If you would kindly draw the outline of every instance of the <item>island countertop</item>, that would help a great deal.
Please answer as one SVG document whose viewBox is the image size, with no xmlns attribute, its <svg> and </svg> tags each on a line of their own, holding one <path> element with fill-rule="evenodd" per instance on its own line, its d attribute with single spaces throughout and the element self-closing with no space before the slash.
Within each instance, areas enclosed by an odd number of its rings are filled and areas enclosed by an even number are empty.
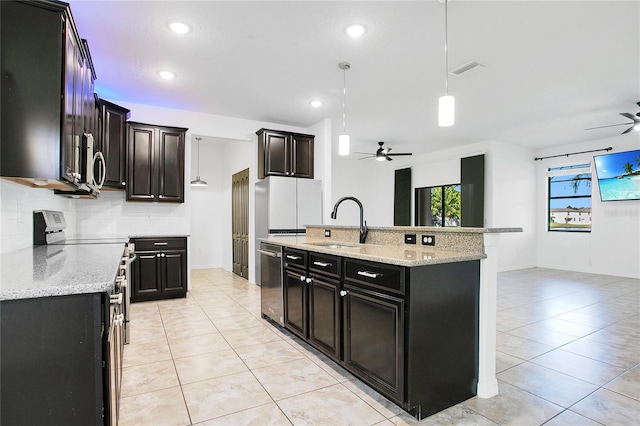
<svg viewBox="0 0 640 426">
<path fill-rule="evenodd" d="M 105 244 L 55 245 L 30 247 L 2 254 L 1 263 L 0 300 L 20 299 L 77 294 L 102 292 L 113 293 L 115 278 L 117 274 L 124 248 L 124 243 Z"/>
<path fill-rule="evenodd" d="M 333 255 L 376 262 L 409 267 L 484 259 L 487 255 L 477 252 L 464 252 L 443 250 L 421 245 L 396 245 L 360 244 L 352 242 L 326 241 L 308 238 L 304 236 L 272 236 L 260 240 L 287 247 Z"/>
</svg>

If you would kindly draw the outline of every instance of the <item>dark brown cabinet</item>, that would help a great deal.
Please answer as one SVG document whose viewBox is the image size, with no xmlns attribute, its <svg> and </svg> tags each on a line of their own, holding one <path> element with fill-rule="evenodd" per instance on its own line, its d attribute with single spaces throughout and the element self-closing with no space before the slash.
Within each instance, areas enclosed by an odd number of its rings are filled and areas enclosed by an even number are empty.
<svg viewBox="0 0 640 426">
<path fill-rule="evenodd" d="M 133 122 L 128 122 L 126 197 L 127 201 L 173 202 L 178 203 L 184 202 L 185 134 L 188 129 L 184 128 L 167 127 Z"/>
<path fill-rule="evenodd" d="M 172 237 L 168 238 L 136 238 L 131 240 L 135 246 L 136 259 L 132 264 L 132 286 L 131 301 L 136 302 L 183 297 L 186 297 L 187 273 L 187 248 L 186 237 Z"/>
<path fill-rule="evenodd" d="M 258 178 L 262 179 L 267 176 L 284 176 L 304 178 L 314 178 L 314 135 L 309 135 L 263 129 L 261 129 L 257 132 L 258 138 Z"/>
<path fill-rule="evenodd" d="M 342 365 L 357 377 L 400 406 L 419 420 L 474 396 L 478 378 L 478 333 L 479 261 L 473 261 L 405 267 L 294 249 L 285 247 L 285 327 Z"/>
<path fill-rule="evenodd" d="M 1 12 L 2 66 L 1 108 L 2 134 L 2 175 L 21 183 L 44 186 L 66 190 L 74 189 L 88 179 L 82 167 L 82 156 L 86 155 L 84 134 L 94 134 L 94 111 L 93 84 L 95 75 L 87 43 L 79 37 L 67 3 L 46 0 L 37 2 L 0 1 Z"/>
<path fill-rule="evenodd" d="M 97 150 L 103 153 L 106 165 L 104 186 L 113 188 L 124 189 L 126 182 L 126 124 L 130 114 L 130 110 L 117 105 L 102 99 L 97 99 L 96 105 L 97 113 L 97 125 L 96 134 Z"/>
</svg>

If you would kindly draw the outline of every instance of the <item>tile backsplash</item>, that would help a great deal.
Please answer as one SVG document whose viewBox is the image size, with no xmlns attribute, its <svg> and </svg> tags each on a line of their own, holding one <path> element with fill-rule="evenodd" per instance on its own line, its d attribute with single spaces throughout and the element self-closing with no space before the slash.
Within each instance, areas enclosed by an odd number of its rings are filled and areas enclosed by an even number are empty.
<svg viewBox="0 0 640 426">
<path fill-rule="evenodd" d="M 33 211 L 43 209 L 58 210 L 64 212 L 67 223 L 67 237 L 78 235 L 101 236 L 162 235 L 188 235 L 190 231 L 190 213 L 186 204 L 171 204 L 126 202 L 124 192 L 103 190 L 97 200 L 71 199 L 56 195 L 50 189 L 31 188 L 0 178 L 0 194 L 1 252 L 3 253 L 31 246 L 33 242 Z"/>
</svg>

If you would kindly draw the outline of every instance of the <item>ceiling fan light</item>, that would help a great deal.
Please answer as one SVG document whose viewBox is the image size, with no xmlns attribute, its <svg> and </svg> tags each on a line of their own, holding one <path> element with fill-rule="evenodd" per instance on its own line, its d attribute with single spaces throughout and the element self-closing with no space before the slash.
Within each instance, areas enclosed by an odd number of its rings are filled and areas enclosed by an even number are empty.
<svg viewBox="0 0 640 426">
<path fill-rule="evenodd" d="M 384 155 L 377 155 L 376 158 L 377 161 L 383 161 L 387 160 L 387 157 Z"/>
<path fill-rule="evenodd" d="M 444 95 L 439 98 L 438 109 L 439 114 L 438 117 L 438 122 L 439 126 L 444 127 L 449 127 L 454 125 L 455 117 L 455 100 L 454 96 L 450 95 Z"/>
<path fill-rule="evenodd" d="M 339 136 L 338 143 L 338 151 L 339 155 L 344 156 L 345 156 L 349 155 L 350 147 L 350 136 L 347 134 L 342 134 Z"/>
</svg>

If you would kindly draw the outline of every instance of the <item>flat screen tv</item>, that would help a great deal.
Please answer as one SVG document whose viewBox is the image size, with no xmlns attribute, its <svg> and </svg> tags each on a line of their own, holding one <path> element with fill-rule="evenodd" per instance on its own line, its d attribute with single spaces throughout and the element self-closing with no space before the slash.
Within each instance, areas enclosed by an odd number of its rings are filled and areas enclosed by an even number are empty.
<svg viewBox="0 0 640 426">
<path fill-rule="evenodd" d="M 640 200 L 640 150 L 629 151 L 602 155 L 594 156 L 594 160 L 601 200 L 602 201 Z"/>
</svg>

